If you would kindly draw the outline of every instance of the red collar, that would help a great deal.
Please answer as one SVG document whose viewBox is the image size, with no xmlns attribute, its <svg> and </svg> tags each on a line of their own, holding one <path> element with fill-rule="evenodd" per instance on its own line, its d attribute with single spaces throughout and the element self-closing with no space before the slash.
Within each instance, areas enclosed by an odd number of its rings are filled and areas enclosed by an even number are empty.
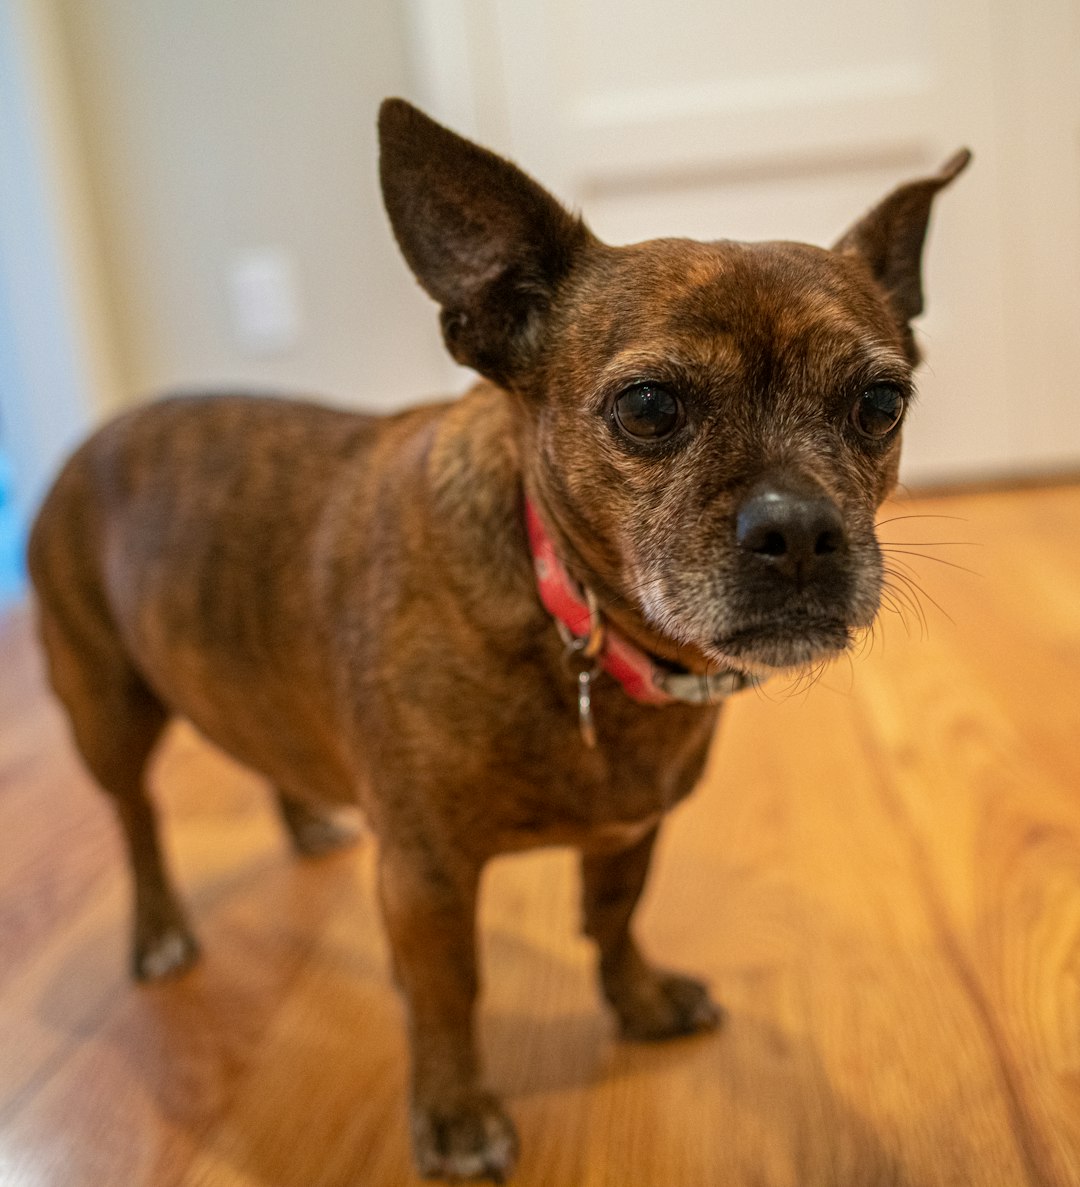
<svg viewBox="0 0 1080 1187">
<path fill-rule="evenodd" d="M 544 607 L 560 627 L 568 652 L 593 660 L 600 669 L 614 678 L 632 699 L 641 703 L 659 705 L 681 702 L 699 704 L 714 703 L 757 682 L 754 678 L 732 671 L 711 673 L 707 676 L 700 676 L 665 665 L 643 651 L 604 621 L 591 591 L 578 586 L 559 559 L 550 536 L 531 501 L 525 500 L 526 523 L 539 595 Z"/>
</svg>

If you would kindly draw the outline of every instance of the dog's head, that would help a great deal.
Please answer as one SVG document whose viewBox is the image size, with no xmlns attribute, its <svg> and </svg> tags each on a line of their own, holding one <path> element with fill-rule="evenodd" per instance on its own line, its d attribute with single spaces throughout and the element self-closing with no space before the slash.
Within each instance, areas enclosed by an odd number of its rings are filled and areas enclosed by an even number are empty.
<svg viewBox="0 0 1080 1187">
<path fill-rule="evenodd" d="M 453 356 L 514 394 L 522 417 L 525 481 L 571 565 L 615 614 L 626 604 L 656 633 L 713 661 L 753 670 L 804 666 L 843 649 L 877 614 L 882 584 L 882 561 L 874 530 L 875 511 L 896 482 L 902 426 L 918 356 L 909 322 L 922 311 L 921 253 L 932 200 L 966 165 L 970 154 L 959 152 L 938 174 L 900 186 L 852 228 L 831 251 L 796 243 L 697 242 L 678 238 L 610 248 L 516 166 L 442 128 L 402 100 L 387 100 L 380 115 L 382 185 L 386 204 L 401 249 L 424 288 L 440 305 L 444 339 Z"/>
</svg>

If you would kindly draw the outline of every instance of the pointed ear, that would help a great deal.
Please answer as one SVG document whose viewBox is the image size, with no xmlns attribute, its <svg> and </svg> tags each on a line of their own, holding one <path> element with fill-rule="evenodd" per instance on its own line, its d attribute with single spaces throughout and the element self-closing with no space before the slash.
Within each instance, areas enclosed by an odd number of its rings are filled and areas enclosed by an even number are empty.
<svg viewBox="0 0 1080 1187">
<path fill-rule="evenodd" d="M 509 386 L 533 364 L 548 309 L 580 251 L 593 239 L 589 231 L 550 194 L 509 161 L 449 131 L 400 98 L 382 103 L 379 116 L 380 172 L 384 201 L 401 252 L 424 289 L 442 306 L 440 318 L 445 342 L 454 358 L 499 383 Z"/>
<path fill-rule="evenodd" d="M 836 252 L 858 255 L 868 264 L 875 278 L 888 295 L 890 302 L 903 326 L 923 311 L 921 256 L 933 198 L 966 167 L 971 158 L 970 150 L 961 149 L 936 174 L 901 185 L 850 229 L 833 248 Z"/>
</svg>

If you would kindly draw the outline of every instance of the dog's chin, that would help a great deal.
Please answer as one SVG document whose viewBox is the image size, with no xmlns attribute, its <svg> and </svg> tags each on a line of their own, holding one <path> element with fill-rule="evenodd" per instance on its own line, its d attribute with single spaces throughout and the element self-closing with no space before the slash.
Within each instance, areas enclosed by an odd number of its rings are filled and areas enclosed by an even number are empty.
<svg viewBox="0 0 1080 1187">
<path fill-rule="evenodd" d="M 796 618 L 755 624 L 733 630 L 713 639 L 708 648 L 710 655 L 725 666 L 756 675 L 805 669 L 837 657 L 851 647 L 855 634 L 854 628 L 841 619 L 806 619 Z"/>
</svg>

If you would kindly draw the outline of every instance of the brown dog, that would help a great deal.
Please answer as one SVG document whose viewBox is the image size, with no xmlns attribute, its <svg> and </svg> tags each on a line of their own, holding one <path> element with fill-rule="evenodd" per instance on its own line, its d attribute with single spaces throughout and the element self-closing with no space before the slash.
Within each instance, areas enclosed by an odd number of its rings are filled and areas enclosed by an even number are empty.
<svg viewBox="0 0 1080 1187">
<path fill-rule="evenodd" d="M 146 761 L 170 715 L 180 715 L 272 782 L 301 849 L 334 842 L 325 809 L 360 802 L 380 839 L 380 896 L 413 1041 L 413 1145 L 424 1174 L 504 1177 L 516 1156 L 515 1132 L 496 1100 L 480 1088 L 472 1034 L 476 987 L 474 909 L 480 869 L 494 853 L 562 843 L 581 849 L 585 930 L 599 945 L 601 984 L 625 1035 L 653 1040 L 713 1026 L 719 1014 L 701 983 L 650 967 L 629 931 L 661 817 L 696 784 L 723 693 L 772 670 L 805 667 L 844 650 L 877 612 L 883 574 L 874 513 L 896 480 L 902 418 L 917 354 L 908 322 L 921 311 L 920 256 L 932 199 L 968 162 L 961 152 L 937 175 L 899 187 L 830 251 L 793 243 L 657 241 L 612 249 L 510 163 L 450 133 L 398 99 L 381 109 L 382 179 L 388 214 L 406 260 L 437 303 L 449 352 L 487 378 L 463 398 L 381 419 L 267 398 L 176 398 L 123 415 L 80 449 L 57 480 L 34 529 L 29 556 L 52 677 L 88 766 L 115 802 L 130 850 L 135 882 L 135 974 L 149 978 L 185 968 L 197 950 L 162 865 L 144 779 Z"/>
</svg>

